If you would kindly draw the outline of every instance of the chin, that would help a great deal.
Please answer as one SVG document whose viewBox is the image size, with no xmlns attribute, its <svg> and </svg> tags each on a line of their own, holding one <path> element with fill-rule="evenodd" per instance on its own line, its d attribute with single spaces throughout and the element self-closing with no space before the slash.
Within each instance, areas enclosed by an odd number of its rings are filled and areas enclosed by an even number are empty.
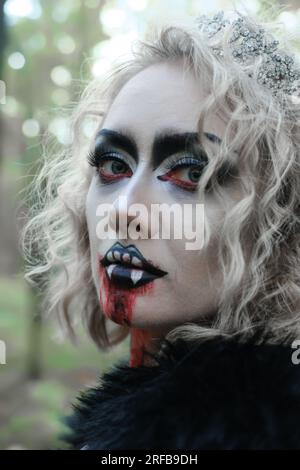
<svg viewBox="0 0 300 470">
<path fill-rule="evenodd" d="M 171 328 L 179 324 L 172 320 L 168 316 L 168 312 L 164 311 L 164 312 L 157 311 L 153 306 L 153 308 L 148 304 L 146 308 L 140 309 L 136 309 L 133 314 L 131 324 L 130 326 L 134 328 L 148 329 L 151 330 L 164 330 L 168 331 Z M 169 318 L 167 321 L 166 318 Z"/>
</svg>

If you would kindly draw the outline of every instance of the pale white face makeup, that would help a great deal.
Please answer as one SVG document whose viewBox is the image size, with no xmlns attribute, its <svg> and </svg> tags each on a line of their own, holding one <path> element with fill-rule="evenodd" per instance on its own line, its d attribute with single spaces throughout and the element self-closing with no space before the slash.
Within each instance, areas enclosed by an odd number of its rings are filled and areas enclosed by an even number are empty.
<svg viewBox="0 0 300 470">
<path fill-rule="evenodd" d="M 107 286 L 99 273 L 99 261 L 116 241 L 106 239 L 100 241 L 96 234 L 97 217 L 96 212 L 97 205 L 101 203 L 116 204 L 119 197 L 123 195 L 127 197 L 128 204 L 141 203 L 148 207 L 154 203 L 179 204 L 200 203 L 197 191 L 191 191 L 191 184 L 196 188 L 201 173 L 195 166 L 195 161 L 188 166 L 178 168 L 171 173 L 171 179 L 164 180 L 157 177 L 167 174 L 170 170 L 167 165 L 181 159 L 187 153 L 180 149 L 168 147 L 170 155 L 154 162 L 152 158 L 154 138 L 156 134 L 171 130 L 175 133 L 196 133 L 198 116 L 205 96 L 201 85 L 191 72 L 183 71 L 182 64 L 178 62 L 152 65 L 131 79 L 122 89 L 112 104 L 101 128 L 130 134 L 136 142 L 136 155 L 133 149 L 125 149 L 110 145 L 111 151 L 119 160 L 106 160 L 101 163 L 102 178 L 96 169 L 87 195 L 86 210 L 90 242 L 92 270 L 96 288 L 102 301 L 102 308 L 113 309 L 112 305 L 107 303 Z M 215 313 L 223 283 L 217 257 L 217 237 L 224 213 L 224 208 L 220 206 L 213 194 L 209 194 L 205 200 L 205 211 L 212 228 L 212 237 L 209 246 L 200 251 L 186 250 L 184 239 L 158 239 L 120 240 L 123 246 L 135 245 L 144 257 L 167 274 L 151 282 L 151 289 L 136 289 L 134 303 L 131 296 L 135 289 L 131 289 L 129 302 L 132 309 L 129 325 L 135 328 L 166 330 L 185 322 L 198 321 Z M 205 131 L 222 139 L 225 131 L 225 123 L 217 116 L 211 116 L 207 119 Z M 232 203 L 243 195 L 236 188 L 228 186 L 228 194 L 232 196 Z M 102 312 L 111 318 L 112 312 Z M 219 144 L 211 142 L 212 148 Z M 115 321 L 121 321 L 116 314 Z"/>
</svg>

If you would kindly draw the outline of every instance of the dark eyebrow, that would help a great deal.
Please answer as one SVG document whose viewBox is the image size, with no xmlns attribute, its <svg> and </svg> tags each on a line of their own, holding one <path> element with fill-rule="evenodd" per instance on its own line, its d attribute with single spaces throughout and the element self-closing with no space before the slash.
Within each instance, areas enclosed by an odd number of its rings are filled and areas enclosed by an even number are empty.
<svg viewBox="0 0 300 470">
<path fill-rule="evenodd" d="M 160 133 L 155 135 L 152 151 L 152 163 L 155 170 L 165 158 L 175 153 L 183 151 L 191 150 L 195 144 L 199 144 L 199 134 L 196 132 L 190 132 L 178 133 L 171 129 L 167 129 Z M 124 129 L 119 131 L 103 128 L 98 133 L 96 137 L 95 148 L 97 152 L 102 145 L 106 145 L 108 144 L 121 149 L 125 151 L 132 156 L 138 164 L 138 151 L 136 142 L 130 133 Z M 213 143 L 220 145 L 222 141 L 219 137 L 211 133 L 204 132 L 204 136 Z"/>
<path fill-rule="evenodd" d="M 119 148 L 127 152 L 133 157 L 136 162 L 138 161 L 138 151 L 137 146 L 134 139 L 127 133 L 127 134 L 113 130 L 103 128 L 98 132 L 96 136 L 95 147 L 96 150 L 103 144 L 114 146 Z"/>
</svg>

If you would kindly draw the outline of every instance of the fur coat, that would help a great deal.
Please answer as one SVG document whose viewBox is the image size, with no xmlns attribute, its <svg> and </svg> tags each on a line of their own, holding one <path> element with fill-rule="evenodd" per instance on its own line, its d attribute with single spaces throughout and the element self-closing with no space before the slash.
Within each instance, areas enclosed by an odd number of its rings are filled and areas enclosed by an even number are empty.
<svg viewBox="0 0 300 470">
<path fill-rule="evenodd" d="M 70 432 L 65 439 L 73 449 L 122 450 L 144 449 L 152 450 L 251 449 L 300 449 L 300 366 L 292 362 L 293 349 L 287 344 L 276 345 L 252 340 L 242 341 L 234 339 L 214 338 L 196 344 L 179 340 L 171 344 L 165 340 L 164 356 L 157 358 L 157 366 L 143 366 L 132 368 L 125 362 L 119 362 L 108 372 L 104 374 L 98 387 L 89 390 L 81 395 L 68 422 Z"/>
</svg>

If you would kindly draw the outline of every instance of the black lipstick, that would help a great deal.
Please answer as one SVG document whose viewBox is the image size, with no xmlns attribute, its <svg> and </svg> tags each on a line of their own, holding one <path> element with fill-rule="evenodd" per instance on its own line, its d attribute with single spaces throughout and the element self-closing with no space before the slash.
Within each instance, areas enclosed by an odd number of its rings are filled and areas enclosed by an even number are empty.
<svg viewBox="0 0 300 470">
<path fill-rule="evenodd" d="M 156 279 L 164 276 L 168 273 L 153 265 L 151 261 L 145 259 L 142 254 L 135 245 L 123 246 L 120 242 L 116 242 L 106 253 L 100 262 L 102 266 L 106 268 L 106 273 L 110 281 L 121 287 L 130 288 L 136 288 L 146 284 Z"/>
</svg>

